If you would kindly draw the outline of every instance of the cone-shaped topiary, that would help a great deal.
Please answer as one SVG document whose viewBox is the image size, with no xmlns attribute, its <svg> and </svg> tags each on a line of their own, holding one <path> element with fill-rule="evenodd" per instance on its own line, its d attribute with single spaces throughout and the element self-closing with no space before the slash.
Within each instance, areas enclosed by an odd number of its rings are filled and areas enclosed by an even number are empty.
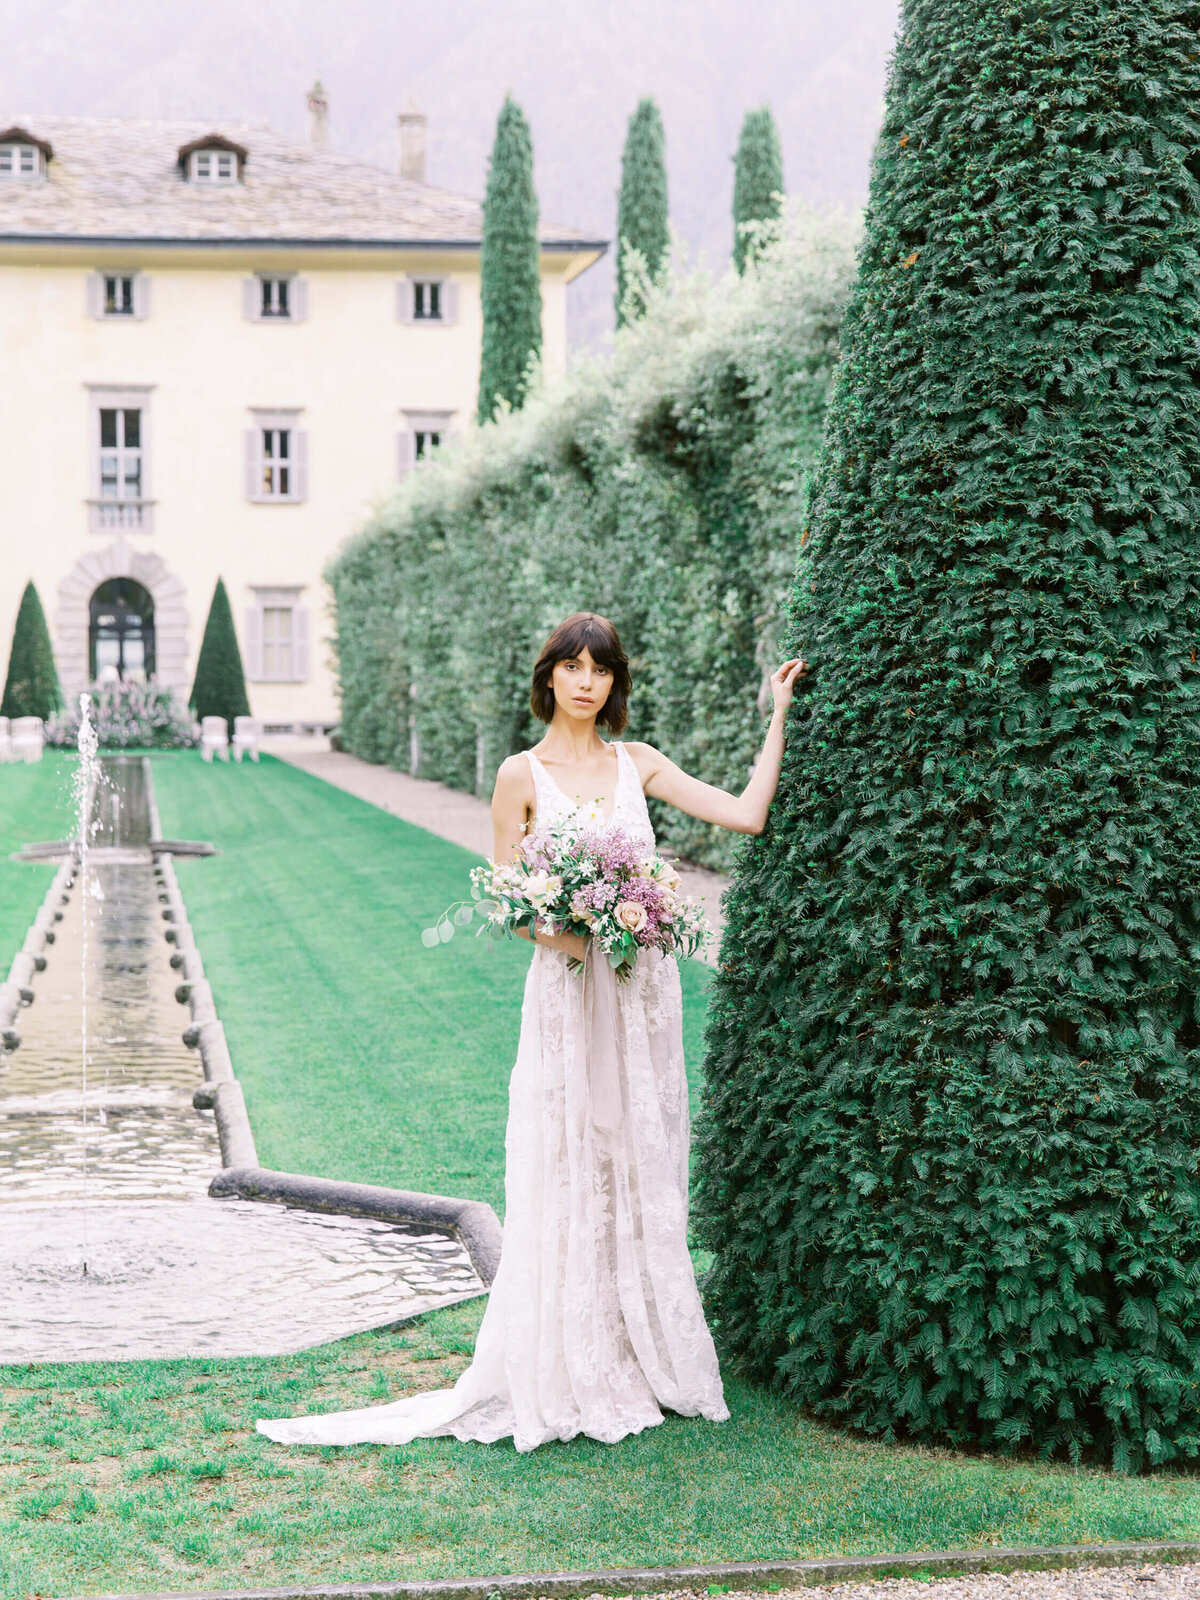
<svg viewBox="0 0 1200 1600">
<path fill-rule="evenodd" d="M 1200 419 L 1197 402 L 1200 2 L 1187 0 L 908 0 L 874 168 L 859 282 L 851 303 L 797 600 L 796 633 L 819 674 L 793 718 L 783 780 L 766 833 L 750 847 L 734 894 L 710 1028 L 707 1102 L 697 1165 L 701 1236 L 718 1254 L 709 1287 L 723 1336 L 755 1373 L 780 1381 L 818 1415 L 874 1432 L 1103 1455 L 1123 1469 L 1200 1451 Z"/>
<path fill-rule="evenodd" d="M 622 161 L 622 178 L 618 202 L 616 311 L 618 326 L 641 315 L 644 307 L 637 283 L 642 272 L 654 283 L 660 279 L 666 267 L 669 249 L 668 199 L 664 129 L 658 108 L 653 99 L 644 98 L 630 118 Z"/>
<path fill-rule="evenodd" d="M 218 577 L 205 627 L 189 702 L 196 717 L 217 716 L 224 717 L 232 733 L 234 717 L 250 714 L 242 662 L 229 601 L 223 579 Z"/>
<path fill-rule="evenodd" d="M 764 106 L 745 115 L 735 161 L 733 201 L 734 238 L 733 259 L 737 271 L 743 274 L 747 261 L 754 255 L 755 241 L 751 224 L 768 222 L 780 216 L 783 196 L 783 169 L 779 138 L 770 107 Z"/>
<path fill-rule="evenodd" d="M 64 703 L 44 612 L 35 584 L 29 580 L 24 589 L 16 618 L 0 715 L 9 718 L 35 716 L 46 720 Z"/>
<path fill-rule="evenodd" d="M 537 196 L 534 188 L 531 132 L 522 110 L 507 96 L 499 117 L 490 163 L 484 204 L 481 261 L 481 290 L 483 325 L 480 380 L 477 412 L 480 423 L 492 420 L 501 401 L 518 410 L 524 402 L 533 369 L 541 355 L 542 341 Z"/>
</svg>

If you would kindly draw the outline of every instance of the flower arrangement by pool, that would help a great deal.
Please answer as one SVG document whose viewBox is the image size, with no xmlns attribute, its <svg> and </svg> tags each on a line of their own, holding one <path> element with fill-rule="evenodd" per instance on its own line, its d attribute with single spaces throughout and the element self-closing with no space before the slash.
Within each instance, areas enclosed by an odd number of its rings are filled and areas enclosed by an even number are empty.
<svg viewBox="0 0 1200 1600">
<path fill-rule="evenodd" d="M 508 863 L 489 862 L 471 871 L 473 901 L 448 907 L 435 925 L 422 931 L 422 941 L 428 948 L 451 939 L 457 927 L 469 924 L 478 913 L 483 923 L 477 931 L 513 937 L 520 928 L 535 929 L 548 936 L 564 933 L 590 936 L 622 982 L 627 981 L 643 948 L 691 957 L 706 948 L 712 936 L 700 902 L 679 897 L 679 877 L 669 862 L 623 831 L 588 829 L 569 822 L 538 830 L 523 840 L 518 858 Z M 572 970 L 581 970 L 582 962 L 571 958 Z"/>
<path fill-rule="evenodd" d="M 189 710 L 170 687 L 152 682 L 141 684 L 126 680 L 94 683 L 91 687 L 91 716 L 100 748 L 176 748 L 193 746 L 199 741 Z M 48 745 L 74 746 L 78 740 L 80 717 L 78 702 L 74 702 L 56 714 L 46 723 L 45 740 Z"/>
</svg>

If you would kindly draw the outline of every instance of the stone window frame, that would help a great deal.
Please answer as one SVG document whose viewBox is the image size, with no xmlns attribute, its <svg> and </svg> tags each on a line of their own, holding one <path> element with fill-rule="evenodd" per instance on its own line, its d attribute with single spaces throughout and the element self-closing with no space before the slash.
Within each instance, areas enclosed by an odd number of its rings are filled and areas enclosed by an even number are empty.
<svg viewBox="0 0 1200 1600">
<path fill-rule="evenodd" d="M 408 473 L 423 466 L 429 458 L 428 451 L 445 444 L 454 431 L 452 424 L 456 413 L 451 410 L 402 411 L 405 426 L 397 434 L 397 475 L 402 478 Z M 436 436 L 433 443 L 428 442 L 430 434 Z"/>
<path fill-rule="evenodd" d="M 265 324 L 295 325 L 306 321 L 308 316 L 308 280 L 295 272 L 264 270 L 254 273 L 243 280 L 243 314 L 247 321 Z M 272 298 L 278 303 L 280 296 L 279 286 L 283 286 L 287 307 L 286 311 L 268 309 Z"/>
<path fill-rule="evenodd" d="M 303 408 L 264 408 L 250 407 L 253 424 L 245 433 L 245 494 L 250 503 L 268 505 L 293 505 L 305 503 L 308 495 L 308 435 L 299 424 Z M 267 470 L 286 466 L 288 492 L 269 491 L 264 487 Z M 267 433 L 288 435 L 286 455 L 267 455 Z"/>
<path fill-rule="evenodd" d="M 311 612 L 301 599 L 305 585 L 286 585 L 264 586 L 250 585 L 254 600 L 244 615 L 247 674 L 249 681 L 267 683 L 303 683 L 311 679 Z M 290 613 L 289 666 L 281 671 L 276 663 L 272 671 L 267 669 L 267 613 Z"/>
<path fill-rule="evenodd" d="M 150 279 L 143 270 L 130 268 L 99 268 L 88 274 L 87 283 L 87 308 L 89 316 L 97 320 L 116 322 L 141 321 L 149 318 L 151 305 Z M 117 284 L 128 286 L 128 294 L 116 289 Z M 115 303 L 119 299 L 128 301 L 128 309 Z M 110 284 L 115 286 L 110 294 Z"/>
<path fill-rule="evenodd" d="M 459 318 L 459 283 L 450 275 L 433 273 L 408 274 L 397 282 L 396 314 L 398 321 L 407 326 L 430 328 L 444 328 L 456 325 Z M 437 315 L 430 314 L 429 306 L 436 293 Z"/>
<path fill-rule="evenodd" d="M 89 532 L 107 535 L 130 533 L 154 533 L 154 501 L 151 481 L 152 439 L 151 398 L 155 385 L 89 384 L 85 385 L 88 393 L 89 493 L 87 499 Z M 101 491 L 101 414 L 103 410 L 137 410 L 139 414 L 139 477 L 141 493 L 138 498 L 104 497 Z"/>
</svg>

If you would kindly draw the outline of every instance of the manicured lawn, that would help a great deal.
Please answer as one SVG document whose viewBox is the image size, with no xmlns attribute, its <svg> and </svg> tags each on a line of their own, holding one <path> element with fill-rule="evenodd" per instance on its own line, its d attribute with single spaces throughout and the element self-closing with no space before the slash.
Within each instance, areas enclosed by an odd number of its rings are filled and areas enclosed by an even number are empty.
<svg viewBox="0 0 1200 1600">
<path fill-rule="evenodd" d="M 511 1447 L 424 1440 L 404 1448 L 284 1449 L 252 1433 L 254 1417 L 380 1401 L 447 1382 L 466 1364 L 481 1311 L 477 1301 L 389 1333 L 365 1335 L 288 1359 L 0 1368 L 0 1597 L 306 1583 L 891 1550 L 1194 1536 L 1200 1529 L 1200 1481 L 1178 1473 L 1143 1479 L 865 1442 L 807 1422 L 791 1405 L 726 1373 L 733 1420 L 721 1428 L 677 1419 L 612 1448 L 581 1440 L 518 1457 Z M 209 770 L 189 755 L 154 762 L 164 831 L 217 842 L 221 857 L 179 864 L 179 877 L 247 1095 L 263 1162 L 281 1167 L 501 1200 L 504 1089 L 517 1035 L 525 950 L 457 940 L 449 949 L 424 952 L 418 930 L 461 889 L 470 856 L 280 764 Z M 691 1057 L 695 1058 L 706 973 L 686 974 Z M 0 828 L 22 830 L 6 813 L 0 788 Z"/>
<path fill-rule="evenodd" d="M 6 974 L 12 957 L 20 947 L 57 866 L 13 861 L 10 854 L 28 843 L 62 839 L 75 833 L 71 784 L 75 763 L 56 751 L 47 751 L 41 764 L 7 763 L 0 765 L 0 979 Z"/>
</svg>

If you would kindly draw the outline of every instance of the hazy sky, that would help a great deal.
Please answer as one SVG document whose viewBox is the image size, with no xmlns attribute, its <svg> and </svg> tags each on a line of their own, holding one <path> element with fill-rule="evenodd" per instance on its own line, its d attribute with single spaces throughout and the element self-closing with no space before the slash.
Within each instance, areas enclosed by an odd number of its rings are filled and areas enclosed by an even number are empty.
<svg viewBox="0 0 1200 1600">
<path fill-rule="evenodd" d="M 507 90 L 521 102 L 533 124 L 538 193 L 544 217 L 612 239 L 624 126 L 642 94 L 656 96 L 666 125 L 672 223 L 690 250 L 723 267 L 730 249 L 731 158 L 745 110 L 769 102 L 781 129 L 787 190 L 815 202 L 862 203 L 898 11 L 896 0 L 686 0 L 203 0 L 131 0 L 115 8 L 108 0 L 0 0 L 0 119 L 30 113 L 266 120 L 279 131 L 304 136 L 304 92 L 319 74 L 331 102 L 331 144 L 384 166 L 395 166 L 395 115 L 413 96 L 429 118 L 428 179 L 445 187 L 481 195 L 497 111 Z M 612 271 L 607 260 L 572 287 L 571 330 L 576 342 L 595 342 L 611 324 Z"/>
</svg>

